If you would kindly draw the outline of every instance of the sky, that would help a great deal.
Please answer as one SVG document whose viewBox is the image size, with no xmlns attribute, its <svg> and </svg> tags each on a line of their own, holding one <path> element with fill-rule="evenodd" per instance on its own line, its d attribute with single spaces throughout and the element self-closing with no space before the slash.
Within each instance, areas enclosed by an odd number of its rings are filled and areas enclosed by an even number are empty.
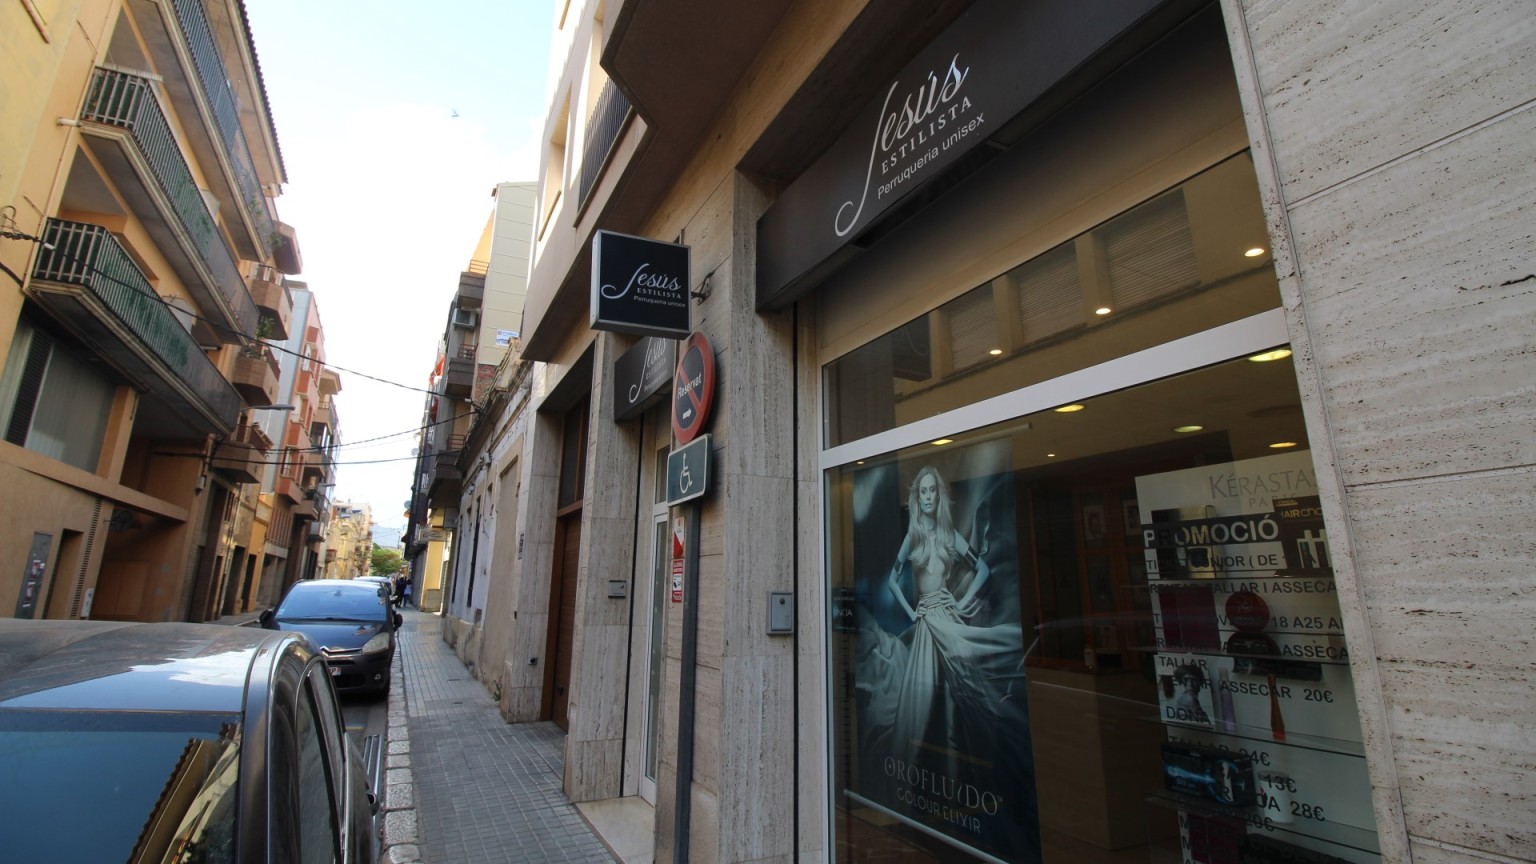
<svg viewBox="0 0 1536 864">
<path fill-rule="evenodd" d="M 377 542 L 393 546 L 403 531 L 425 394 L 383 382 L 426 388 L 461 271 L 465 270 L 493 206 L 491 191 L 498 182 L 537 179 L 554 0 L 372 0 L 244 0 L 288 179 L 277 205 L 279 217 L 296 230 L 305 270 L 298 276 L 315 295 L 324 332 L 326 360 L 341 376 L 342 389 L 336 400 L 340 440 L 332 501 L 371 505 Z"/>
</svg>

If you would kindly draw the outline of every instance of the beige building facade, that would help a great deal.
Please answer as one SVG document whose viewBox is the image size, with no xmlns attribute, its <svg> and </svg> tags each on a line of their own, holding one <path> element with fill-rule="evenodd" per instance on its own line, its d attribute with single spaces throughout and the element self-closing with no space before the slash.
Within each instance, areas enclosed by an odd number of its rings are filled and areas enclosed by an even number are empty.
<svg viewBox="0 0 1536 864">
<path fill-rule="evenodd" d="M 0 153 L 0 262 L 14 288 L 0 304 L 0 347 L 6 354 L 0 397 L 6 430 L 0 464 L 9 492 L 0 505 L 6 526 L 0 549 L 11 563 L 0 589 L 18 597 L 17 616 L 206 621 L 248 607 L 272 516 L 258 496 L 260 467 L 280 441 L 248 409 L 279 403 L 280 362 L 269 343 L 287 338 L 293 306 L 282 277 L 302 269 L 294 232 L 276 218 L 274 203 L 286 179 L 253 47 L 240 2 L 142 4 L 109 0 L 27 1 L 0 11 L 6 113 Z"/>
<path fill-rule="evenodd" d="M 516 436 L 485 432 L 465 471 L 451 572 L 486 591 L 486 604 L 451 605 L 449 636 L 513 721 L 552 720 L 567 731 L 565 791 L 576 802 L 607 802 L 652 826 L 656 860 L 1143 861 L 1503 861 L 1536 858 L 1532 723 L 1530 420 L 1536 311 L 1529 232 L 1534 20 L 1521 5 L 1140 2 L 1089 11 L 1078 3 L 770 3 L 730 9 L 632 0 L 561 7 L 521 349 L 533 365 Z M 632 334 L 591 328 L 593 236 L 599 229 L 688 246 L 691 272 L 677 294 L 716 364 L 708 494 L 677 505 L 675 396 L 697 395 L 687 380 L 636 400 L 619 358 L 649 347 Z"/>
</svg>

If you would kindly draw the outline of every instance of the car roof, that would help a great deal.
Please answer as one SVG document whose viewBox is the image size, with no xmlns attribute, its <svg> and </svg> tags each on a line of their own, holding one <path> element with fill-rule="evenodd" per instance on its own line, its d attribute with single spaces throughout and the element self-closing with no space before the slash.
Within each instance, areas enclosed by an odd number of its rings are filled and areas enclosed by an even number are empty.
<svg viewBox="0 0 1536 864">
<path fill-rule="evenodd" d="M 317 579 L 296 582 L 289 590 L 290 594 L 301 591 L 351 590 L 376 592 L 381 584 L 370 580 Z"/>
<path fill-rule="evenodd" d="M 242 712 L 247 682 L 255 665 L 260 665 L 263 678 L 294 634 L 214 624 L 153 623 L 0 619 L 0 709 L 49 709 Z"/>
</svg>

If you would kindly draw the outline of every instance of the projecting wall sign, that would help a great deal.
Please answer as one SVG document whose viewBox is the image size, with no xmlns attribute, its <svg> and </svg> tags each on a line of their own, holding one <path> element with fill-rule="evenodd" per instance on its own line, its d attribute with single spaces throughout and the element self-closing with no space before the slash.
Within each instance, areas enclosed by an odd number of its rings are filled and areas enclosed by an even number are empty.
<svg viewBox="0 0 1536 864">
<path fill-rule="evenodd" d="M 691 329 L 689 296 L 690 274 L 690 249 L 686 246 L 600 230 L 595 232 L 592 243 L 591 316 L 590 325 L 593 329 L 677 339 L 685 337 Z"/>
</svg>

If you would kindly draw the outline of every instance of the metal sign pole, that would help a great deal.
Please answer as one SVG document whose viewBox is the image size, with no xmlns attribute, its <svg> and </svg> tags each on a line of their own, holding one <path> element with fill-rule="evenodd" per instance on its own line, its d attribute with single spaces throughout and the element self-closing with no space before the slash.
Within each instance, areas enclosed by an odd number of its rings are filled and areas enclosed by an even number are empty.
<svg viewBox="0 0 1536 864">
<path fill-rule="evenodd" d="M 699 559 L 701 510 L 700 502 L 695 500 L 684 504 L 686 525 L 681 670 L 679 688 L 679 712 L 677 777 L 673 859 L 676 864 L 687 864 L 691 813 L 691 790 L 693 766 L 698 610 Z"/>
</svg>

